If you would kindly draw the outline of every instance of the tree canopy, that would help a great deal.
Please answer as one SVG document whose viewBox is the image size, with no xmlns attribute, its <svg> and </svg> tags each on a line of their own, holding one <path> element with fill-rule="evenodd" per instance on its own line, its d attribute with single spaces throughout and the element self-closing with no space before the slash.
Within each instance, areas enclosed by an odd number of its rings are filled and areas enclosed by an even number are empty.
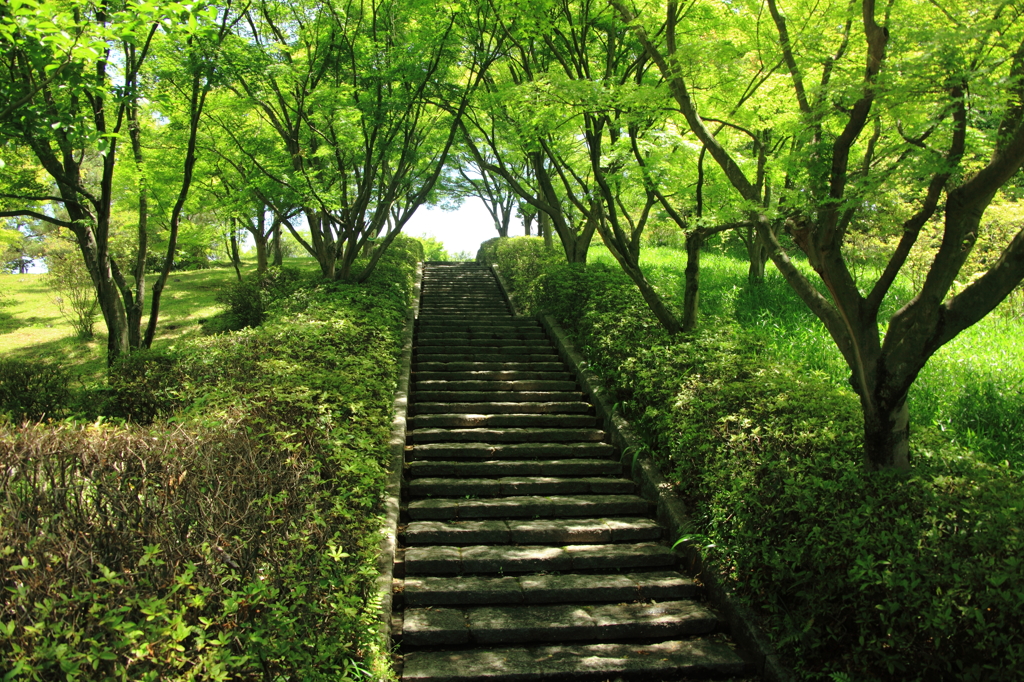
<svg viewBox="0 0 1024 682">
<path fill-rule="evenodd" d="M 770 259 L 824 325 L 847 363 L 864 412 L 866 462 L 873 468 L 908 466 L 906 392 L 934 352 L 990 311 L 1024 279 L 1024 233 L 1014 221 L 1024 155 L 1024 2 L 1000 0 L 982 7 L 964 0 L 931 1 L 679 0 L 260 0 L 214 4 L 127 0 L 14 0 L 0 8 L 0 164 L 0 218 L 40 221 L 73 234 L 97 292 L 109 336 L 109 357 L 150 345 L 159 315 L 159 302 L 183 234 L 202 224 L 220 224 L 218 235 L 249 230 L 265 267 L 270 243 L 288 229 L 329 279 L 364 280 L 419 206 L 473 195 L 485 199 L 501 235 L 515 210 L 556 240 L 569 262 L 584 263 L 593 238 L 603 241 L 669 332 L 686 332 L 697 326 L 700 245 L 712 234 L 729 230 L 744 242 L 755 280 Z M 683 230 L 691 260 L 683 315 L 666 306 L 640 266 L 642 235 L 655 223 Z M 882 315 L 893 285 L 911 257 L 932 263 L 915 296 Z M 877 272 L 863 273 L 852 266 L 866 239 L 886 256 Z M 156 281 L 148 287 L 145 268 L 160 244 Z"/>
</svg>

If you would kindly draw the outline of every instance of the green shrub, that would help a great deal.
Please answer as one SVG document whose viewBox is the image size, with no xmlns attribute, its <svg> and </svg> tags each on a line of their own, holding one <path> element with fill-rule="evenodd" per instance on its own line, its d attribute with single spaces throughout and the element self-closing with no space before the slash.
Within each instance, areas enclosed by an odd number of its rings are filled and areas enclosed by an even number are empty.
<svg viewBox="0 0 1024 682">
<path fill-rule="evenodd" d="M 521 314 L 534 314 L 539 312 L 538 301 L 541 277 L 549 265 L 565 262 L 564 254 L 558 250 L 546 248 L 543 238 L 535 237 L 517 237 L 513 238 L 499 239 L 494 249 L 495 255 L 495 262 L 512 290 L 512 298 Z"/>
<path fill-rule="evenodd" d="M 94 332 L 95 321 L 100 311 L 95 288 L 91 276 L 82 259 L 81 252 L 75 242 L 61 238 L 53 237 L 47 241 L 47 251 L 45 259 L 47 270 L 44 280 L 56 295 L 54 300 L 61 314 L 74 329 L 78 337 L 85 339 L 92 339 Z"/>
<path fill-rule="evenodd" d="M 263 273 L 254 273 L 247 276 L 240 282 L 235 283 L 218 296 L 218 302 L 226 306 L 227 328 L 233 330 L 258 326 L 266 319 L 271 302 L 276 299 L 284 297 L 300 288 L 303 284 L 304 279 L 301 271 L 295 268 L 285 267 L 272 267 Z"/>
<path fill-rule="evenodd" d="M 67 408 L 70 397 L 69 387 L 70 376 L 60 365 L 45 361 L 21 359 L 0 359 L 0 411 L 15 420 L 39 420 L 45 417 L 60 417 Z"/>
<path fill-rule="evenodd" d="M 122 418 L 140 424 L 151 424 L 159 415 L 166 415 L 180 404 L 181 374 L 177 371 L 179 359 L 175 353 L 161 350 L 142 350 L 121 355 L 109 371 L 110 396 L 104 410 L 106 415 Z"/>
<path fill-rule="evenodd" d="M 326 283 L 294 290 L 274 300 L 261 327 L 180 342 L 173 352 L 130 356 L 120 370 L 127 394 L 170 414 L 149 426 L 97 424 L 45 428 L 0 426 L 0 585 L 4 588 L 0 666 L 12 679 L 265 680 L 375 680 L 387 678 L 390 654 L 382 645 L 375 599 L 383 495 L 390 455 L 388 444 L 401 334 L 412 291 L 416 248 L 406 245 L 388 251 L 367 284 Z"/>
<path fill-rule="evenodd" d="M 694 336 L 671 338 L 662 332 L 624 275 L 605 267 L 516 265 L 519 272 L 540 273 L 514 280 L 514 286 L 529 289 L 537 307 L 555 315 L 609 386 L 666 475 L 677 484 L 698 524 L 710 571 L 714 570 L 763 616 L 765 625 L 789 665 L 805 680 L 1017 680 L 1024 665 L 1024 629 L 1018 615 L 1024 611 L 1024 506 L 1020 505 L 1021 474 L 991 465 L 933 433 L 919 428 L 913 442 L 913 473 L 868 473 L 862 465 L 860 407 L 854 394 L 823 373 L 767 361 L 762 335 L 723 321 Z"/>
<path fill-rule="evenodd" d="M 487 265 L 491 265 L 497 262 L 497 256 L 496 252 L 497 246 L 501 239 L 500 237 L 495 237 L 481 243 L 475 258 L 476 262 Z"/>
</svg>

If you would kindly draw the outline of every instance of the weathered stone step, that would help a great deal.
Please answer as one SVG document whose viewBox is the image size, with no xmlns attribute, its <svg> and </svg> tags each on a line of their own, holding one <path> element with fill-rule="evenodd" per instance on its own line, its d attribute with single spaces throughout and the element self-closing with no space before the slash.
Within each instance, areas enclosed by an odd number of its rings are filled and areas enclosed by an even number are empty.
<svg viewBox="0 0 1024 682">
<path fill-rule="evenodd" d="M 414 347 L 423 352 L 432 352 L 428 350 L 436 347 L 471 348 L 490 348 L 525 347 L 532 348 L 550 346 L 550 342 L 544 338 L 528 339 L 501 336 L 489 338 L 463 338 L 455 340 L 451 340 L 440 338 L 434 338 L 418 339 Z"/>
<path fill-rule="evenodd" d="M 466 443 L 440 442 L 417 444 L 407 451 L 406 456 L 407 461 L 463 460 L 519 460 L 530 461 L 540 459 L 608 459 L 617 463 L 619 459 L 612 459 L 616 453 L 614 446 L 605 442 L 533 443 Z"/>
<path fill-rule="evenodd" d="M 434 352 L 439 348 L 478 348 L 489 353 L 502 352 L 511 348 L 543 348 L 550 347 L 552 343 L 545 339 L 519 339 L 506 338 L 502 339 L 460 339 L 456 341 L 451 341 L 443 339 L 429 339 L 417 341 L 413 351 L 424 353 Z M 517 349 L 511 352 L 522 352 Z"/>
<path fill-rule="evenodd" d="M 619 476 L 622 472 L 622 466 L 619 461 L 611 459 L 567 459 L 563 460 L 527 460 L 523 461 L 507 460 L 471 461 L 443 461 L 421 460 L 409 462 L 406 467 L 407 478 L 450 477 L 490 477 L 513 476 L 573 476 L 577 477 L 600 476 Z"/>
<path fill-rule="evenodd" d="M 432 322 L 436 324 L 444 324 L 452 326 L 478 326 L 483 327 L 497 323 L 507 324 L 513 321 L 510 313 L 500 311 L 490 313 L 482 312 L 478 313 L 466 311 L 462 312 L 423 314 L 418 315 L 421 323 Z"/>
<path fill-rule="evenodd" d="M 557 641 L 602 641 L 632 639 L 673 638 L 711 633 L 718 627 L 718 619 L 711 611 L 691 601 L 670 601 L 656 604 L 543 605 L 539 606 L 494 606 L 451 608 L 406 608 L 403 629 L 403 647 L 470 644 L 503 644 Z"/>
<path fill-rule="evenodd" d="M 578 389 L 575 380 L 550 380 L 544 379 L 504 380 L 420 380 L 413 376 L 414 390 L 421 391 L 439 390 L 481 392 L 486 391 L 502 392 L 519 391 L 572 391 Z"/>
<path fill-rule="evenodd" d="M 421 304 L 419 311 L 420 315 L 429 314 L 436 315 L 443 314 L 448 315 L 485 314 L 499 313 L 503 315 L 511 315 L 505 301 L 449 301 L 444 303 L 439 302 L 433 303 Z"/>
<path fill-rule="evenodd" d="M 638 516 L 650 514 L 650 503 L 636 495 L 551 495 L 496 498 L 433 498 L 414 500 L 408 504 L 408 516 L 411 521 L 432 520 L 518 519 L 527 518 L 577 518 L 619 516 Z"/>
<path fill-rule="evenodd" d="M 465 361 L 463 362 L 418 362 L 414 364 L 415 371 L 421 372 L 434 371 L 564 371 L 565 365 L 559 361 L 531 362 L 479 362 Z"/>
<path fill-rule="evenodd" d="M 417 521 L 409 523 L 402 534 L 404 541 L 411 545 L 449 545 L 454 546 L 516 544 L 583 544 L 651 542 L 660 540 L 663 528 L 652 519 L 627 517 L 620 519 L 609 519 L 605 518 L 569 520 L 564 519 L 512 520 L 497 519 L 489 520 L 445 522 L 439 521 Z"/>
<path fill-rule="evenodd" d="M 481 576 L 428 576 L 407 578 L 404 584 L 403 597 L 407 606 L 443 606 L 466 605 L 577 603 L 600 602 L 616 603 L 640 601 L 670 601 L 696 598 L 702 590 L 694 581 L 674 571 L 632 573 L 544 574 L 530 574 L 497 577 Z"/>
<path fill-rule="evenodd" d="M 402 680 L 409 682 L 439 681 L 512 682 L 590 681 L 599 682 L 621 678 L 653 681 L 660 680 L 699 679 L 738 676 L 748 671 L 748 666 L 729 644 L 720 639 L 703 638 L 651 643 L 602 643 L 596 644 L 486 648 L 452 651 L 415 651 L 405 654 Z"/>
<path fill-rule="evenodd" d="M 438 545 L 409 547 L 405 553 L 406 576 L 483 574 L 503 575 L 513 573 L 560 572 L 572 571 L 663 568 L 675 566 L 677 558 L 668 547 L 650 543 L 614 544 L 548 546 L 544 545 L 486 545 L 458 546 Z"/>
<path fill-rule="evenodd" d="M 426 319 L 420 317 L 417 321 L 417 327 L 419 331 L 444 330 L 457 331 L 461 330 L 478 331 L 490 330 L 500 334 L 504 330 L 542 329 L 541 324 L 537 320 L 507 316 L 503 318 L 499 317 L 495 319 L 478 320 L 448 317 L 431 316 Z"/>
<path fill-rule="evenodd" d="M 417 360 L 424 360 L 424 355 L 484 357 L 489 359 L 493 356 L 497 358 L 502 356 L 519 360 L 512 356 L 519 356 L 528 355 L 557 357 L 557 351 L 547 343 L 537 343 L 531 342 L 515 343 L 511 342 L 503 345 L 491 344 L 482 344 L 478 346 L 448 344 L 450 345 L 417 346 L 414 350 Z"/>
<path fill-rule="evenodd" d="M 503 497 L 537 495 L 613 494 L 628 494 L 635 491 L 635 485 L 631 480 L 611 477 L 596 477 L 576 478 L 552 476 L 545 477 L 537 476 L 507 476 L 498 478 L 422 478 L 411 480 L 407 487 L 411 497 L 448 497 L 470 495 L 478 497 Z"/>
<path fill-rule="evenodd" d="M 511 428 L 445 429 L 421 429 L 411 432 L 408 436 L 412 443 L 463 442 L 504 443 L 545 442 L 599 442 L 604 440 L 605 434 L 604 430 L 592 428 Z"/>
<path fill-rule="evenodd" d="M 418 368 L 421 363 L 454 362 L 501 362 L 510 361 L 519 363 L 548 362 L 559 361 L 559 357 L 554 349 L 547 351 L 537 348 L 524 353 L 511 355 L 502 353 L 482 352 L 466 353 L 428 352 L 421 352 L 414 355 L 414 363 Z"/>
<path fill-rule="evenodd" d="M 566 401 L 544 402 L 521 402 L 498 401 L 494 402 L 458 403 L 426 402 L 414 404 L 409 413 L 413 415 L 459 413 L 478 414 L 584 414 L 592 412 L 592 406 L 588 403 L 581 401 L 572 402 Z"/>
<path fill-rule="evenodd" d="M 416 371 L 411 375 L 414 381 L 459 381 L 476 380 L 499 381 L 524 381 L 528 380 L 563 381 L 576 381 L 571 373 L 564 371 L 497 370 L 486 371 Z"/>
<path fill-rule="evenodd" d="M 452 428 L 467 428 L 532 427 L 571 428 L 598 427 L 598 420 L 596 416 L 576 414 L 486 414 L 461 413 L 457 414 L 435 414 L 414 416 L 409 419 L 409 428 L 413 430 L 445 427 Z"/>
<path fill-rule="evenodd" d="M 497 395 L 493 392 L 483 391 L 422 390 L 414 390 L 413 397 L 415 402 L 435 403 L 506 403 L 510 402 L 527 403 L 581 402 L 584 394 L 580 391 L 535 391 L 503 392 Z"/>
<path fill-rule="evenodd" d="M 547 336 L 540 330 L 511 331 L 501 334 L 488 330 L 478 331 L 422 332 L 416 338 L 421 342 L 427 340 L 442 340 L 449 341 L 465 339 L 482 339 L 515 338 L 527 340 L 547 340 Z"/>
<path fill-rule="evenodd" d="M 442 319 L 436 316 L 431 316 L 431 319 L 417 319 L 417 326 L 419 331 L 433 331 L 444 330 L 457 331 L 461 329 L 510 329 L 514 330 L 535 329 L 543 329 L 541 323 L 535 318 L 506 315 L 500 319 L 488 319 L 476 324 L 471 321 L 460 320 L 463 316 L 450 316 L 446 319 Z"/>
</svg>

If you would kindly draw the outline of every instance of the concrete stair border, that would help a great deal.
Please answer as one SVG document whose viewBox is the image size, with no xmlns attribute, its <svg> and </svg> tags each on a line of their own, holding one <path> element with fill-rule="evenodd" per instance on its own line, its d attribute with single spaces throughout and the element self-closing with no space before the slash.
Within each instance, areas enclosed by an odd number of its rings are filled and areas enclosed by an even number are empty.
<svg viewBox="0 0 1024 682">
<path fill-rule="evenodd" d="M 411 372 L 415 324 L 421 297 L 424 265 L 422 261 L 416 268 L 412 303 L 408 312 L 401 339 L 402 349 L 399 364 L 399 376 L 393 406 L 394 413 L 389 441 L 390 465 L 385 491 L 385 519 L 382 529 L 378 567 L 377 593 L 380 601 L 379 626 L 385 649 L 390 652 L 393 648 L 392 625 L 394 568 L 397 550 L 402 480 L 404 468 Z"/>
<path fill-rule="evenodd" d="M 674 539 L 695 533 L 696 527 L 675 487 L 661 474 L 640 437 L 636 434 L 627 420 L 616 410 L 603 381 L 594 373 L 565 332 L 550 315 L 541 315 L 539 320 L 555 344 L 562 359 L 576 371 L 578 380 L 585 393 L 589 394 L 599 417 L 621 455 L 623 464 L 636 484 L 640 495 L 657 507 L 656 517 Z M 675 549 L 682 557 L 682 565 L 691 576 L 700 576 L 708 599 L 728 624 L 730 634 L 744 650 L 759 676 L 766 682 L 794 682 L 795 676 L 783 663 L 779 654 L 759 623 L 756 613 L 740 601 L 705 563 L 698 545 L 688 544 Z M 498 266 L 490 265 L 515 315 L 520 315 Z"/>
</svg>

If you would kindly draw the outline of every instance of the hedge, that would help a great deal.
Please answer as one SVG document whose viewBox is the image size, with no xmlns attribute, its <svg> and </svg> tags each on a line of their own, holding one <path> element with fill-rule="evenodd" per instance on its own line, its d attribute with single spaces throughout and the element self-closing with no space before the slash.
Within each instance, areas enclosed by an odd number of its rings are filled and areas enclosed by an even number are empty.
<svg viewBox="0 0 1024 682">
<path fill-rule="evenodd" d="M 530 312 L 553 314 L 613 391 L 619 406 L 641 432 L 656 461 L 687 501 L 702 534 L 685 541 L 702 543 L 711 567 L 763 616 L 764 623 L 791 668 L 804 680 L 1018 680 L 1024 667 L 1024 541 L 1020 475 L 1005 467 L 999 467 L 927 430 L 919 430 L 912 441 L 913 471 L 909 474 L 865 471 L 860 450 L 861 415 L 855 394 L 832 386 L 823 376 L 796 367 L 771 365 L 764 360 L 755 341 L 727 319 L 715 320 L 694 336 L 669 337 L 657 324 L 626 276 L 610 267 L 528 262 L 537 251 L 535 245 L 513 239 L 493 247 L 494 258 Z"/>
<path fill-rule="evenodd" d="M 399 340 L 411 295 L 414 269 L 423 252 L 413 240 L 399 240 L 391 247 L 367 285 L 309 283 L 265 304 L 266 321 L 259 327 L 190 342 L 170 351 L 128 359 L 115 385 L 118 405 L 145 404 L 144 424 L 115 422 L 0 425 L 0 549 L 4 595 L 0 628 L 0 664 L 8 679 L 255 680 L 352 680 L 388 677 L 390 652 L 384 649 L 373 598 Z"/>
</svg>

